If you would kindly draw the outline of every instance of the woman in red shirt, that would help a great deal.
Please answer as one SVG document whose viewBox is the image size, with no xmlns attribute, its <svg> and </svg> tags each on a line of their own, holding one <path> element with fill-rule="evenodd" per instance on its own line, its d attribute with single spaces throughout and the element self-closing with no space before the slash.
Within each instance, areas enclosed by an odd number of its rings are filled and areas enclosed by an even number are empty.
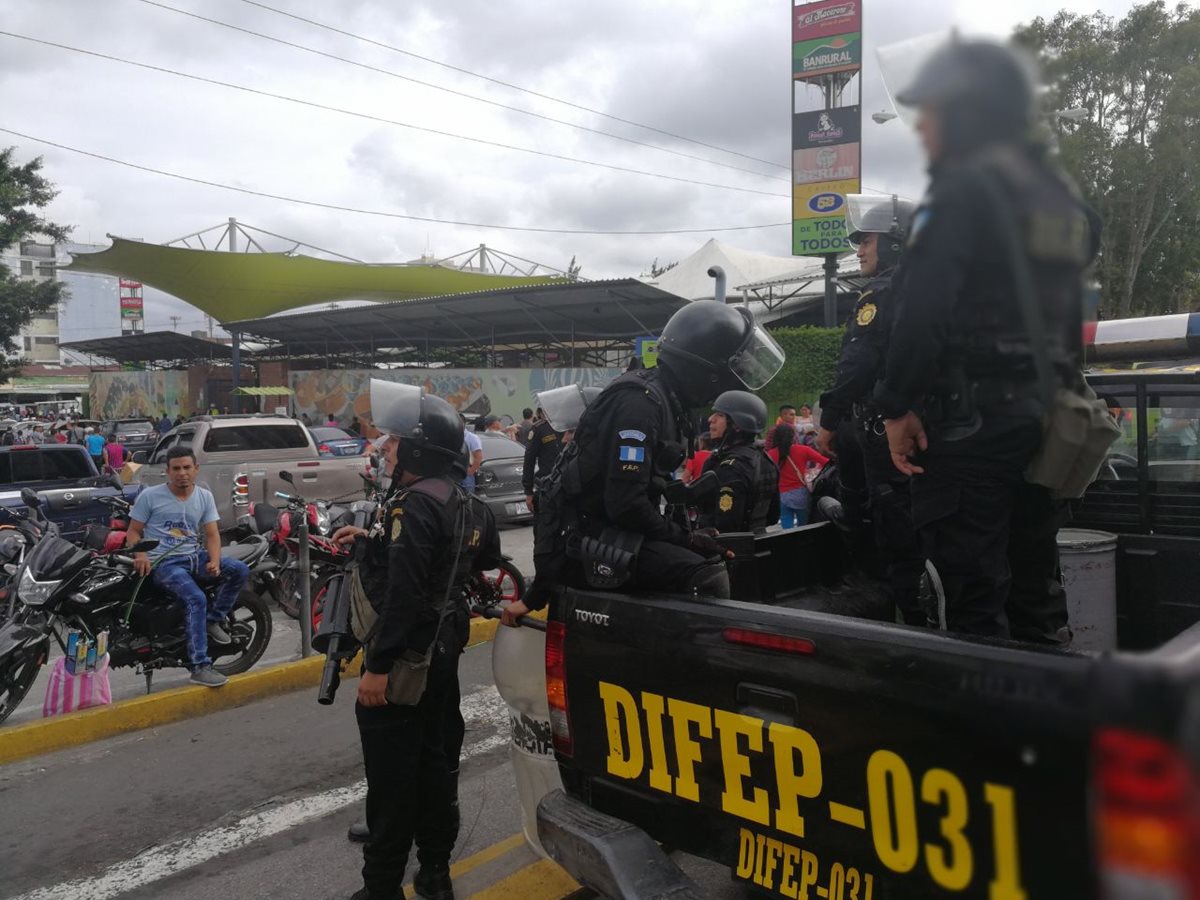
<svg viewBox="0 0 1200 900">
<path fill-rule="evenodd" d="M 693 456 L 686 460 L 683 467 L 680 480 L 685 484 L 689 484 L 702 474 L 705 462 L 711 455 L 710 439 L 705 433 L 697 438 L 697 449 Z"/>
<path fill-rule="evenodd" d="M 829 459 L 812 448 L 801 443 L 794 427 L 788 424 L 777 425 L 772 433 L 771 449 L 766 451 L 779 470 L 780 510 L 780 524 L 784 529 L 807 524 L 811 502 L 811 498 L 804 476 L 810 465 L 815 465 L 819 471 Z"/>
</svg>

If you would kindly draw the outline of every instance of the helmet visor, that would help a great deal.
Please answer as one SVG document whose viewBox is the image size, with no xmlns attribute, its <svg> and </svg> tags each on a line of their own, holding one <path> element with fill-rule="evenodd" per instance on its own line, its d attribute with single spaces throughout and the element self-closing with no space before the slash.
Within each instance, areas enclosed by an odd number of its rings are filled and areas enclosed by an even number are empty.
<svg viewBox="0 0 1200 900">
<path fill-rule="evenodd" d="M 566 386 L 541 392 L 536 395 L 536 401 L 550 425 L 555 431 L 560 432 L 576 428 L 587 405 L 587 400 L 580 385 L 572 384 Z"/>
<path fill-rule="evenodd" d="M 753 325 L 748 338 L 738 352 L 729 359 L 729 366 L 734 375 L 750 390 L 759 390 L 771 381 L 780 370 L 786 360 L 786 354 L 772 336 L 764 329 L 757 325 Z"/>
<path fill-rule="evenodd" d="M 373 423 L 377 429 L 386 435 L 401 437 L 411 435 L 420 423 L 422 390 L 420 386 L 401 384 L 371 378 L 370 385 L 371 415 Z"/>
<path fill-rule="evenodd" d="M 910 127 L 915 128 L 920 97 L 912 95 L 911 90 L 917 84 L 917 76 L 936 51 L 947 44 L 951 37 L 950 32 L 940 31 L 880 46 L 875 50 L 886 92 L 900 118 Z"/>
<path fill-rule="evenodd" d="M 863 233 L 888 233 L 898 225 L 898 199 L 884 195 L 850 194 L 845 196 L 847 201 L 847 220 L 848 230 L 853 233 Z"/>
</svg>

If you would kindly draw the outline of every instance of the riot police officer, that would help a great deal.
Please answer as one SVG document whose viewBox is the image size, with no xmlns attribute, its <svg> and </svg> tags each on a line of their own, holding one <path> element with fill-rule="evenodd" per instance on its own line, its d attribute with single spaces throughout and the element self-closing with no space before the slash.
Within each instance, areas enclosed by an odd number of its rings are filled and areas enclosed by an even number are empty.
<svg viewBox="0 0 1200 900">
<path fill-rule="evenodd" d="M 611 383 L 584 411 L 573 440 L 562 453 L 550 478 L 544 481 L 535 528 L 535 582 L 524 602 L 508 606 L 504 621 L 510 624 L 521 613 L 545 605 L 554 589 L 567 583 L 605 588 L 692 590 L 712 596 L 728 595 L 728 578 L 719 544 L 705 531 L 690 531 L 664 517 L 660 509 L 661 489 L 680 464 L 693 438 L 689 409 L 710 404 L 721 392 L 742 387 L 761 388 L 778 372 L 785 354 L 746 310 L 701 300 L 678 310 L 662 330 L 657 367 L 627 372 Z"/>
<path fill-rule="evenodd" d="M 393 488 L 377 525 L 370 531 L 363 586 L 377 617 L 366 645 L 365 668 L 359 683 L 356 709 L 368 786 L 366 817 L 371 839 L 364 847 L 363 886 L 353 900 L 391 900 L 398 895 L 412 844 L 416 838 L 420 867 L 414 883 L 417 896 L 438 900 L 453 900 L 448 863 L 457 832 L 453 811 L 454 790 L 447 761 L 447 731 L 458 696 L 457 663 L 469 629 L 461 591 L 470 572 L 497 559 L 499 546 L 494 520 L 486 504 L 472 500 L 455 482 L 450 472 L 463 444 L 462 420 L 449 404 L 418 387 L 371 380 L 373 422 L 387 437 L 382 449 L 393 474 Z M 348 526 L 334 535 L 338 541 L 351 541 L 361 530 Z"/>
<path fill-rule="evenodd" d="M 534 511 L 534 492 L 536 479 L 549 474 L 562 446 L 562 432 L 556 430 L 545 417 L 544 412 L 539 405 L 532 427 L 523 435 L 525 447 L 522 476 L 522 482 L 526 504 L 530 511 Z"/>
<path fill-rule="evenodd" d="M 718 483 L 717 495 L 701 511 L 699 526 L 715 528 L 718 532 L 760 532 L 779 519 L 778 471 L 773 461 L 766 455 L 758 438 L 767 423 L 767 408 L 764 402 L 752 393 L 737 390 L 723 392 L 713 403 L 713 412 L 708 421 L 710 436 L 716 447 L 705 463 L 702 472 L 715 472 Z"/>
<path fill-rule="evenodd" d="M 846 484 L 865 481 L 874 552 L 887 578 L 893 599 L 906 624 L 924 625 L 927 617 L 919 604 L 920 584 L 925 565 L 912 521 L 908 477 L 896 470 L 889 451 L 882 418 L 872 396 L 876 383 L 883 377 L 895 307 L 891 289 L 915 206 L 894 196 L 886 200 L 864 195 L 850 195 L 847 199 L 850 244 L 856 246 L 861 274 L 870 278 L 859 295 L 845 329 L 834 385 L 821 395 L 817 450 L 830 455 L 840 449 L 834 436 L 843 422 L 853 423 L 853 438 L 861 451 L 839 459 L 839 470 Z M 863 466 L 862 475 L 849 469 L 856 464 Z"/>
<path fill-rule="evenodd" d="M 1070 639 L 1064 593 L 1057 579 L 1055 533 L 1062 519 L 1048 489 L 1026 483 L 1023 474 L 1042 442 L 1042 422 L 1058 387 L 1076 384 L 1081 357 L 1082 274 L 1097 250 L 1099 225 L 1068 183 L 1030 140 L 1035 92 L 1025 61 L 1003 45 L 952 38 L 928 58 L 912 82 L 894 94 L 901 105 L 918 109 L 917 128 L 930 163 L 931 184 L 925 201 L 915 215 L 895 293 L 897 305 L 885 377 L 875 397 L 884 415 L 891 453 L 898 470 L 912 475 L 912 509 L 925 549 L 943 581 L 949 630 L 1061 644 Z"/>
</svg>

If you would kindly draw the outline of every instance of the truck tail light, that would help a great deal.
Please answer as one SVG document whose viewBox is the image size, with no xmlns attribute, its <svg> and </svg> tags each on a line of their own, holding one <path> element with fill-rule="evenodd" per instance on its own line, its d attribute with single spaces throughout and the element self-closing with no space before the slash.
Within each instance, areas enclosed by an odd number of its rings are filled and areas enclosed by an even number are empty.
<svg viewBox="0 0 1200 900">
<path fill-rule="evenodd" d="M 232 495 L 232 502 L 235 507 L 248 507 L 250 490 L 249 485 L 249 480 L 247 474 L 237 474 L 234 479 Z"/>
<path fill-rule="evenodd" d="M 565 636 L 566 628 L 564 623 L 552 620 L 547 622 L 545 652 L 547 696 L 554 746 L 557 752 L 569 757 L 573 756 L 573 745 L 566 687 L 565 646 Z"/>
<path fill-rule="evenodd" d="M 1143 896 L 1167 898 L 1200 898 L 1200 781 L 1190 762 L 1176 747 L 1158 738 L 1120 729 L 1100 729 L 1093 741 L 1093 786 L 1095 795 L 1096 841 L 1102 881 L 1102 895 L 1109 898 Z"/>
<path fill-rule="evenodd" d="M 722 637 L 726 642 L 768 650 L 803 655 L 812 655 L 815 651 L 815 646 L 812 640 L 773 633 L 733 627 L 723 629 Z"/>
</svg>

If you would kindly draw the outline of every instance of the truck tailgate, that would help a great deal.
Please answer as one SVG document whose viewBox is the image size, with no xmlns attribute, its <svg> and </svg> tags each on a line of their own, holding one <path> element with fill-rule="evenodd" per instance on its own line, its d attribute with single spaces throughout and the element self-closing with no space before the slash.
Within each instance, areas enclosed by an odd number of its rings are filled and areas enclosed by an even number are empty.
<svg viewBox="0 0 1200 900">
<path fill-rule="evenodd" d="M 856 619 L 742 603 L 659 600 L 571 591 L 554 615 L 566 627 L 562 645 L 574 753 L 562 768 L 564 786 L 594 808 L 638 825 L 670 846 L 727 863 L 736 876 L 776 895 L 830 900 L 944 896 L 1003 898 L 1096 896 L 1086 805 L 1095 662 L 1088 657 L 959 639 Z"/>
</svg>

